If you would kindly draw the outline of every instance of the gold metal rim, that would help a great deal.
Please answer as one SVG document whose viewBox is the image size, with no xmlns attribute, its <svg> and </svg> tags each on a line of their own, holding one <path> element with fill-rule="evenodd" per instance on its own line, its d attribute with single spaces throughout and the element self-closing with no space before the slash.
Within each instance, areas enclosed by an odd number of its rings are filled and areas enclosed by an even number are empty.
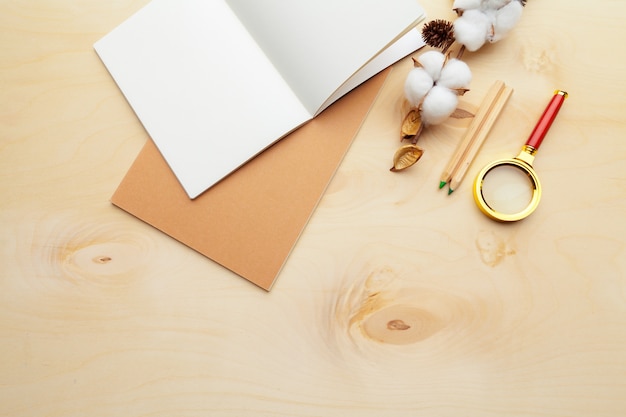
<svg viewBox="0 0 626 417">
<path fill-rule="evenodd" d="M 503 222 L 511 222 L 523 219 L 530 215 L 538 206 L 541 196 L 541 186 L 538 178 L 532 166 L 516 158 L 511 159 L 503 159 L 495 161 L 485 166 L 478 174 L 474 182 L 473 191 L 475 201 L 480 210 L 486 215 L 492 219 Z M 517 213 L 511 214 L 502 213 L 495 210 L 486 202 L 482 193 L 482 189 L 483 181 L 488 172 L 498 166 L 512 165 L 526 172 L 530 178 L 533 185 L 533 191 L 531 200 L 528 206 L 522 211 Z"/>
</svg>

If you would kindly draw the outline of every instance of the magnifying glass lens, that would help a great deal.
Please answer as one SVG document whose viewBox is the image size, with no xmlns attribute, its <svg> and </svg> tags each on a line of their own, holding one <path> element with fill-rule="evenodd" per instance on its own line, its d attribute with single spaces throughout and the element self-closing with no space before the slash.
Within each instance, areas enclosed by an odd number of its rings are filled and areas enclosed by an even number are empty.
<svg viewBox="0 0 626 417">
<path fill-rule="evenodd" d="M 514 165 L 503 164 L 495 167 L 486 173 L 482 183 L 482 195 L 484 200 L 491 209 L 497 212 L 509 215 L 517 214 L 525 210 L 531 203 L 535 186 L 532 179 L 526 171 Z"/>
</svg>

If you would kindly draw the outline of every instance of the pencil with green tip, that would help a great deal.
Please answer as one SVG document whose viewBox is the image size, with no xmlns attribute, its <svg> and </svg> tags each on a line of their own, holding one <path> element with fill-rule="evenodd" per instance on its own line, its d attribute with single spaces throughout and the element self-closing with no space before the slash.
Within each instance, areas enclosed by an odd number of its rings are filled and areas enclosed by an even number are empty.
<svg viewBox="0 0 626 417">
<path fill-rule="evenodd" d="M 511 95 L 513 91 L 511 87 L 505 87 L 499 95 L 487 113 L 486 116 L 475 133 L 474 137 L 463 157 L 457 166 L 449 182 L 449 188 L 448 195 L 458 188 L 468 169 L 481 147 L 498 117 Z"/>
<path fill-rule="evenodd" d="M 453 156 L 445 168 L 440 178 L 439 189 L 441 189 L 452 180 L 454 173 L 470 148 L 471 143 L 485 118 L 498 97 L 505 86 L 503 81 L 496 80 L 481 103 L 479 108 L 463 138 L 459 144 Z"/>
</svg>

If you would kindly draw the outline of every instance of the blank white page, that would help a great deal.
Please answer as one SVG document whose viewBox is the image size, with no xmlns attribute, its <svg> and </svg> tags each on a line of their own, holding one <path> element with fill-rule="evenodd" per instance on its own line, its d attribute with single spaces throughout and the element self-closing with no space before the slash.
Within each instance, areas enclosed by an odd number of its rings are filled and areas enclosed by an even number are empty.
<svg viewBox="0 0 626 417">
<path fill-rule="evenodd" d="M 223 0 L 154 0 L 94 45 L 96 51 L 189 196 L 194 198 L 229 174 L 277 140 L 313 117 L 307 111 Z"/>
<path fill-rule="evenodd" d="M 329 97 L 356 72 L 384 49 L 417 24 L 425 15 L 417 0 L 226 0 L 231 7 L 309 111 L 315 114 Z M 404 56 L 398 56 L 389 60 L 383 68 L 390 65 Z M 366 79 L 376 74 L 372 72 Z"/>
</svg>

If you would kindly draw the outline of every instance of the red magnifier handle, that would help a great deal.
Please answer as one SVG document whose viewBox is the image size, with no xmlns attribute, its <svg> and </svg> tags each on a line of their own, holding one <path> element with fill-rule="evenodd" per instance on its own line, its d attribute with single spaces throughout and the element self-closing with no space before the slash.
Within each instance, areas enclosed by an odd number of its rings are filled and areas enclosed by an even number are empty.
<svg viewBox="0 0 626 417">
<path fill-rule="evenodd" d="M 557 90 L 546 108 L 527 141 L 526 145 L 531 147 L 537 150 L 541 144 L 544 138 L 551 126 L 568 94 L 562 90 Z"/>
</svg>

